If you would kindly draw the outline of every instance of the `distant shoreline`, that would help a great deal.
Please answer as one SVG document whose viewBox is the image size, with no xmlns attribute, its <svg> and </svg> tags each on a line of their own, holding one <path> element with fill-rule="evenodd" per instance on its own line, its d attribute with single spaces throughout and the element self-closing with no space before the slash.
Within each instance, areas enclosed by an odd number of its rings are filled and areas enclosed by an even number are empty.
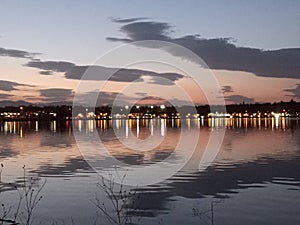
<svg viewBox="0 0 300 225">
<path fill-rule="evenodd" d="M 262 119 L 260 120 L 271 119 L 275 117 L 231 117 L 233 118 L 227 117 L 214 117 L 194 118 L 161 118 L 157 117 L 155 118 L 99 118 L 101 119 L 95 118 L 84 118 L 76 119 L 78 118 L 70 119 L 55 119 L 51 120 L 31 119 L 26 118 L 24 119 L 1 119 L 0 117 L 0 122 L 48 122 L 56 121 L 57 122 L 76 121 L 100 121 L 119 120 L 147 120 L 156 119 L 175 120 L 183 120 L 194 119 L 192 120 L 203 119 L 205 120 L 210 119 L 250 119 L 248 120 L 255 119 Z M 291 119 L 300 119 L 300 114 L 299 116 L 294 116 L 282 117 L 280 118 Z"/>
<path fill-rule="evenodd" d="M 76 119 L 81 120 L 102 120 L 119 119 L 158 118 L 171 119 L 194 118 L 198 118 L 202 119 L 209 118 L 268 118 L 273 117 L 277 118 L 281 117 L 298 118 L 300 117 L 300 103 L 292 100 L 288 102 L 264 103 L 246 104 L 248 103 L 225 105 L 227 106 L 215 105 L 182 106 L 177 107 L 166 105 L 134 105 L 114 106 L 113 108 L 110 106 L 93 107 L 77 106 L 73 107 L 69 105 L 53 106 L 30 106 L 8 107 L 0 108 L 0 121 L 68 121 Z"/>
</svg>

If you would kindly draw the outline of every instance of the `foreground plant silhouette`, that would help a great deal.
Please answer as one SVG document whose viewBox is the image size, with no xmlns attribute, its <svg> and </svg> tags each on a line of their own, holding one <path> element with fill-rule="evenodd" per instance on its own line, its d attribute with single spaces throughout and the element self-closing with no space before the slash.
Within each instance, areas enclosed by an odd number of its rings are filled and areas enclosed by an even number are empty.
<svg viewBox="0 0 300 225">
<path fill-rule="evenodd" d="M 214 208 L 216 204 L 219 204 L 223 202 L 224 201 L 211 201 L 210 205 L 210 209 L 202 211 L 201 212 L 198 208 L 194 208 L 192 209 L 193 213 L 193 217 L 194 216 L 198 218 L 204 222 L 205 224 L 209 225 L 213 225 L 216 223 L 214 222 L 215 220 L 214 216 L 215 212 L 215 208 Z"/>
<path fill-rule="evenodd" d="M 91 201 L 96 207 L 100 211 L 101 215 L 97 214 L 96 220 L 94 221 L 94 225 L 100 224 L 104 221 L 99 221 L 100 218 L 106 219 L 111 225 L 133 225 L 142 224 L 140 220 L 142 218 L 137 216 L 140 210 L 143 210 L 139 207 L 140 201 L 140 191 L 138 194 L 136 187 L 132 190 L 126 190 L 129 188 L 124 185 L 126 174 L 116 182 L 114 177 L 110 175 L 109 179 L 101 178 L 100 182 L 97 183 L 97 187 L 105 194 L 104 198 L 109 201 L 105 201 L 96 194 L 95 199 Z M 42 198 L 41 193 L 46 183 L 46 179 L 42 181 L 40 177 L 27 177 L 25 166 L 23 168 L 23 176 L 21 182 L 15 185 L 8 183 L 2 182 L 2 173 L 4 166 L 0 163 L 0 198 L 3 191 L 15 191 L 17 194 L 17 202 L 13 205 L 8 207 L 0 201 L 0 225 L 33 225 L 33 214 L 35 210 Z M 197 208 L 193 208 L 193 215 L 208 225 L 214 225 L 214 205 L 222 202 L 220 201 L 212 201 L 210 209 L 205 211 L 201 211 Z M 52 221 L 52 225 L 59 225 L 57 224 L 65 225 L 65 221 L 59 222 Z M 158 223 L 159 225 L 163 225 L 164 221 L 161 219 Z M 71 217 L 71 224 L 75 225 L 75 221 Z"/>
<path fill-rule="evenodd" d="M 97 183 L 98 188 L 104 192 L 109 200 L 108 204 L 107 204 L 99 198 L 97 194 L 93 203 L 100 211 L 108 221 L 112 225 L 121 225 L 138 224 L 138 218 L 134 215 L 137 210 L 137 206 L 139 203 L 139 196 L 137 193 L 136 189 L 127 191 L 124 185 L 124 181 L 126 174 L 121 178 L 119 183 L 116 182 L 114 178 L 110 175 L 109 179 L 101 178 L 101 181 Z"/>
<path fill-rule="evenodd" d="M 10 206 L 7 208 L 4 203 L 1 204 L 0 221 L 1 225 L 5 223 L 8 224 L 15 225 L 19 224 L 20 225 L 31 225 L 33 222 L 33 213 L 38 204 L 42 198 L 41 192 L 44 187 L 46 183 L 46 180 L 42 181 L 39 177 L 26 177 L 26 170 L 24 165 L 23 167 L 23 177 L 21 183 L 14 185 L 8 183 L 3 183 L 1 178 L 4 165 L 1 163 L 0 174 L 0 195 L 4 189 L 9 187 L 17 192 L 17 196 L 18 198 L 16 206 Z"/>
</svg>

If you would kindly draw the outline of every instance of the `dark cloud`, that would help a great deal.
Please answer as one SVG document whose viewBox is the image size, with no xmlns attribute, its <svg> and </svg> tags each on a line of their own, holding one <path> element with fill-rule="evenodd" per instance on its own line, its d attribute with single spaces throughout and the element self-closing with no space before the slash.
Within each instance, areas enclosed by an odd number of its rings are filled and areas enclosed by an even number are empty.
<svg viewBox="0 0 300 225">
<path fill-rule="evenodd" d="M 242 102 L 247 103 L 254 103 L 254 99 L 253 98 L 249 98 L 245 96 L 241 95 L 232 95 L 224 97 L 226 102 L 231 102 L 235 104 L 244 103 Z"/>
<path fill-rule="evenodd" d="M 221 89 L 223 93 L 223 94 L 228 93 L 229 93 L 233 92 L 233 88 L 231 86 L 227 85 L 221 87 L 223 88 Z"/>
<path fill-rule="evenodd" d="M 135 92 L 134 94 L 138 96 L 144 97 L 147 96 L 147 93 L 141 92 Z"/>
<path fill-rule="evenodd" d="M 199 104 L 199 103 L 192 100 L 187 100 L 189 99 L 184 100 L 176 98 L 174 98 L 169 101 L 173 106 L 190 106 L 194 107 L 194 106 Z"/>
<path fill-rule="evenodd" d="M 79 105 L 93 106 L 96 103 L 97 106 L 108 105 L 118 105 L 123 106 L 121 105 L 129 104 L 129 102 L 133 100 L 133 98 L 126 96 L 122 93 L 112 92 L 106 92 L 100 91 L 102 92 L 96 91 L 92 91 L 82 94 L 77 94 L 75 99 L 74 104 Z"/>
<path fill-rule="evenodd" d="M 14 95 L 9 94 L 1 93 L 0 94 L 0 100 L 7 99 L 8 99 Z"/>
<path fill-rule="evenodd" d="M 39 53 L 31 53 L 26 51 L 20 50 L 10 49 L 0 48 L 0 56 L 8 57 L 19 58 L 27 58 L 32 59 L 37 55 L 39 55 Z"/>
<path fill-rule="evenodd" d="M 27 85 L 14 82 L 8 81 L 0 80 L 0 90 L 5 91 L 9 91 L 18 90 L 18 87 L 33 87 L 35 86 L 29 85 Z"/>
<path fill-rule="evenodd" d="M 16 90 L 17 83 L 8 81 L 0 80 L 0 90 L 5 91 L 9 91 Z"/>
<path fill-rule="evenodd" d="M 286 78 L 300 78 L 300 48 L 272 50 L 265 50 L 253 48 L 239 47 L 231 43 L 232 38 L 218 38 L 208 39 L 202 38 L 198 35 L 190 35 L 177 38 L 170 37 L 171 27 L 168 23 L 155 22 L 151 21 L 149 22 L 134 22 L 122 26 L 120 30 L 122 32 L 128 37 L 126 38 L 107 38 L 107 40 L 115 41 L 130 42 L 146 40 L 158 40 L 171 42 L 182 46 L 188 48 L 204 60 L 211 69 L 221 69 L 225 70 L 250 72 L 260 76 Z M 175 49 L 176 48 L 169 47 L 163 49 L 174 55 L 190 60 L 194 60 L 191 58 L 185 58 L 188 57 Z M 145 42 L 144 47 L 153 48 L 157 48 L 158 46 L 149 45 Z"/>
<path fill-rule="evenodd" d="M 46 71 L 40 71 L 39 73 L 42 75 L 53 75 L 53 73 L 54 72 L 50 71 L 44 70 Z"/>
<path fill-rule="evenodd" d="M 25 66 L 41 69 L 40 73 L 44 75 L 51 75 L 55 72 L 59 72 L 64 73 L 64 76 L 68 79 L 78 79 L 94 80 L 103 81 L 107 80 L 119 82 L 143 82 L 142 76 L 151 76 L 151 83 L 157 84 L 166 85 L 166 79 L 171 80 L 168 83 L 168 85 L 174 84 L 174 81 L 178 80 L 184 77 L 183 75 L 175 73 L 158 73 L 151 71 L 142 70 L 134 69 L 127 69 L 111 68 L 100 66 L 90 65 L 92 66 L 79 66 L 69 62 L 59 61 L 43 61 L 35 60 L 28 62 Z M 82 76 L 86 73 L 88 76 Z"/>
<path fill-rule="evenodd" d="M 75 105 L 82 105 L 91 106 L 95 105 L 95 100 L 97 106 L 107 105 L 122 106 L 126 105 L 130 105 L 134 103 L 141 104 L 163 104 L 168 105 L 168 106 L 172 104 L 176 106 L 191 105 L 190 101 L 181 100 L 174 98 L 167 100 L 160 97 L 154 96 L 150 96 L 149 97 L 147 93 L 140 92 L 134 93 L 139 97 L 133 97 L 122 94 L 124 93 L 112 92 L 104 92 L 92 91 L 87 93 L 76 95 Z"/>
<path fill-rule="evenodd" d="M 151 40 L 164 40 L 166 41 L 171 39 L 168 36 L 169 32 L 170 34 L 171 32 L 170 28 L 173 27 L 168 24 L 169 23 L 155 22 L 152 21 L 148 22 L 136 22 L 127 24 L 121 27 L 121 32 L 125 33 L 130 39 L 128 39 L 132 41 Z M 118 40 L 118 37 L 113 39 Z M 120 42 L 123 39 L 119 39 Z"/>
<path fill-rule="evenodd" d="M 143 98 L 138 101 L 151 101 L 158 102 L 158 105 L 160 103 L 161 104 L 166 102 L 166 100 L 160 97 L 156 96 L 147 96 Z"/>
<path fill-rule="evenodd" d="M 139 93 L 138 95 L 142 97 L 137 100 L 138 104 L 148 105 L 149 104 L 156 104 L 154 105 L 162 104 L 168 106 L 182 107 L 183 106 L 193 106 L 193 107 L 198 103 L 185 99 L 171 98 L 165 99 L 160 97 L 154 96 L 147 96 L 147 93 Z M 144 94 L 146 95 L 143 95 Z"/>
<path fill-rule="evenodd" d="M 130 23 L 142 20 L 149 19 L 145 17 L 138 17 L 136 18 L 128 18 L 124 19 L 120 18 L 111 18 L 111 21 L 117 23 Z"/>
<path fill-rule="evenodd" d="M 107 41 L 117 42 L 121 41 L 122 42 L 129 43 L 133 41 L 131 39 L 123 38 L 117 38 L 109 37 L 105 39 L 109 40 Z"/>
<path fill-rule="evenodd" d="M 300 98 L 300 84 L 296 84 L 298 85 L 294 88 L 292 89 L 287 89 L 283 90 L 291 93 L 293 94 L 289 95 L 288 96 Z"/>
<path fill-rule="evenodd" d="M 43 70 L 42 72 L 43 72 L 47 71 L 48 73 L 44 73 L 44 75 L 49 75 L 49 71 L 50 72 L 65 72 L 70 70 L 76 65 L 74 64 L 69 62 L 61 61 L 48 61 L 32 60 L 25 64 L 26 66 L 36 68 Z"/>
<path fill-rule="evenodd" d="M 76 96 L 74 100 L 74 104 L 77 105 L 94 106 L 96 103 L 96 106 L 111 105 L 116 106 L 120 106 L 136 104 L 141 104 L 145 105 L 152 104 L 163 104 L 167 106 L 172 106 L 170 105 L 179 106 L 194 106 L 195 103 L 188 100 L 181 99 L 175 98 L 166 99 L 156 96 L 151 96 L 147 93 L 141 92 L 136 92 L 135 95 L 137 96 L 129 96 L 122 93 L 116 92 L 105 92 L 101 91 L 101 92 L 95 90 L 90 92 L 80 94 L 76 94 Z"/>
<path fill-rule="evenodd" d="M 51 101 L 49 102 L 58 101 L 64 101 L 68 100 L 73 97 L 73 94 L 72 89 L 54 88 L 50 88 L 52 89 L 46 89 L 40 90 L 40 94 L 42 98 L 43 96 L 44 101 Z"/>
</svg>

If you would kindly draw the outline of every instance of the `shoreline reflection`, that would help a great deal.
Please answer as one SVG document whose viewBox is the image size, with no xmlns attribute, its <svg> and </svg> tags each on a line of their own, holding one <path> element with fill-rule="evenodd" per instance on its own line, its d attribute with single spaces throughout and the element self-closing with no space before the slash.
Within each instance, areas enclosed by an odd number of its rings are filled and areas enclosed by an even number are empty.
<svg viewBox="0 0 300 225">
<path fill-rule="evenodd" d="M 210 118 L 206 119 L 202 118 L 194 119 L 189 118 L 185 119 L 125 119 L 103 120 L 75 120 L 73 129 L 72 125 L 72 121 L 51 121 L 47 122 L 29 121 L 26 122 L 22 121 L 4 121 L 0 122 L 0 133 L 7 134 L 18 134 L 22 138 L 24 131 L 28 132 L 31 130 L 37 132 L 44 130 L 50 130 L 53 132 L 69 130 L 75 129 L 80 132 L 91 133 L 97 130 L 104 130 L 114 128 L 118 130 L 123 129 L 128 137 L 130 130 L 136 130 L 136 136 L 138 136 L 141 128 L 149 128 L 151 134 L 153 137 L 154 127 L 159 125 L 161 128 L 160 132 L 163 137 L 165 134 L 165 130 L 167 127 L 174 128 L 178 128 L 182 127 L 190 129 L 193 128 L 222 128 L 231 129 L 242 128 L 246 129 L 250 128 L 265 129 L 278 130 L 295 129 L 299 127 L 300 125 L 299 119 L 295 118 L 281 117 L 274 117 L 270 118 Z"/>
<path fill-rule="evenodd" d="M 96 182 L 98 175 L 85 160 L 77 146 L 73 132 L 80 132 L 88 140 L 92 133 L 97 133 L 113 157 L 129 165 L 147 166 L 151 163 L 155 163 L 167 160 L 171 163 L 175 163 L 187 152 L 184 147 L 172 157 L 168 158 L 173 151 L 182 132 L 192 132 L 200 130 L 198 145 L 191 159 L 184 168 L 172 177 L 160 183 L 151 186 L 135 188 L 143 202 L 137 212 L 150 219 L 179 213 L 184 209 L 186 214 L 192 208 L 195 201 L 208 201 L 215 198 L 224 199 L 224 209 L 218 209 L 216 216 L 223 215 L 225 219 L 232 215 L 232 201 L 236 206 L 235 210 L 243 209 L 248 212 L 249 208 L 251 212 L 263 217 L 267 214 L 270 219 L 276 209 L 278 216 L 283 208 L 290 213 L 288 219 L 296 221 L 300 213 L 291 213 L 294 207 L 299 206 L 300 176 L 300 132 L 298 119 L 280 118 L 249 118 L 171 119 L 151 119 L 89 120 L 65 121 L 35 122 L 20 122 L 16 121 L 0 122 L 0 161 L 5 165 L 2 180 L 4 182 L 18 183 L 22 174 L 22 166 L 26 165 L 29 175 L 46 177 L 49 181 L 45 195 L 51 196 L 45 202 L 45 213 L 38 218 L 52 218 L 58 215 L 58 210 L 63 211 L 63 216 L 74 216 L 75 206 L 85 204 L 87 211 L 77 215 L 76 219 L 90 216 L 93 206 L 89 206 L 93 186 Z M 226 129 L 224 140 L 219 153 L 210 167 L 203 171 L 195 169 L 212 131 L 217 133 L 219 129 Z M 142 141 L 154 137 L 165 139 L 159 147 L 150 151 L 131 151 L 120 144 L 119 137 L 128 144 L 133 144 L 137 139 Z M 102 166 L 111 169 L 111 161 L 107 156 L 98 159 Z M 263 213 L 254 206 L 261 205 L 258 200 L 265 197 Z M 250 196 L 250 200 L 246 199 L 248 205 L 241 204 L 245 193 Z M 245 222 L 245 216 L 241 215 L 239 223 L 247 225 L 253 224 Z M 2 196 L 11 194 L 10 189 L 5 189 Z M 187 204 L 184 208 L 180 207 L 183 202 Z M 261 198 L 257 198 L 257 193 L 261 193 Z M 231 220 L 222 224 L 231 224 Z M 280 204 L 274 205 L 274 200 Z M 278 224 L 274 219 L 273 224 Z"/>
</svg>

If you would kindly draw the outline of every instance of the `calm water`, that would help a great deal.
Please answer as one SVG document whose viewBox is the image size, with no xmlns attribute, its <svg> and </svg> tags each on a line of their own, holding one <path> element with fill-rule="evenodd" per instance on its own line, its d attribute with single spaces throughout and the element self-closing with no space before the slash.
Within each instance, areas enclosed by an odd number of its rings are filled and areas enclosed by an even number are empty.
<svg viewBox="0 0 300 225">
<path fill-rule="evenodd" d="M 181 170 L 168 179 L 159 183 L 143 187 L 135 187 L 140 202 L 134 213 L 139 216 L 140 224 L 210 224 L 210 212 L 201 219 L 194 215 L 193 209 L 202 212 L 209 211 L 213 202 L 214 208 L 214 224 L 230 225 L 235 224 L 242 225 L 264 224 L 277 225 L 300 224 L 300 119 L 250 119 L 174 120 L 151 120 L 77 121 L 74 126 L 69 122 L 60 123 L 56 122 L 47 123 L 29 122 L 0 122 L 0 162 L 4 164 L 2 175 L 3 184 L 19 182 L 22 178 L 24 164 L 28 176 L 38 176 L 48 180 L 42 192 L 43 198 L 35 212 L 35 220 L 49 225 L 54 221 L 69 224 L 72 217 L 76 224 L 93 224 L 97 210 L 92 202 L 96 194 L 106 202 L 107 198 L 97 187 L 100 177 L 84 159 L 76 143 L 74 132 L 82 134 L 81 145 L 89 147 L 89 138 L 94 134 L 98 134 L 111 157 L 101 156 L 97 158 L 98 171 L 114 169 L 111 163 L 112 157 L 121 163 L 135 167 L 148 167 L 163 162 L 164 168 L 181 161 L 189 152 L 184 146 L 174 152 L 181 136 L 190 144 L 194 141 L 188 139 L 200 130 L 195 151 L 192 157 Z M 213 163 L 204 170 L 198 170 L 199 162 L 212 132 L 220 132 L 226 131 L 220 150 Z M 161 143 L 150 151 L 133 151 L 127 146 L 133 146 L 137 139 L 142 141 L 154 135 Z M 1 203 L 10 206 L 15 206 L 17 197 L 16 193 L 8 187 L 0 194 Z M 98 220 L 99 224 L 107 224 L 101 216 Z M 149 170 L 149 176 L 160 177 L 160 173 L 152 174 Z M 91 158 L 94 153 L 91 149 Z"/>
</svg>

